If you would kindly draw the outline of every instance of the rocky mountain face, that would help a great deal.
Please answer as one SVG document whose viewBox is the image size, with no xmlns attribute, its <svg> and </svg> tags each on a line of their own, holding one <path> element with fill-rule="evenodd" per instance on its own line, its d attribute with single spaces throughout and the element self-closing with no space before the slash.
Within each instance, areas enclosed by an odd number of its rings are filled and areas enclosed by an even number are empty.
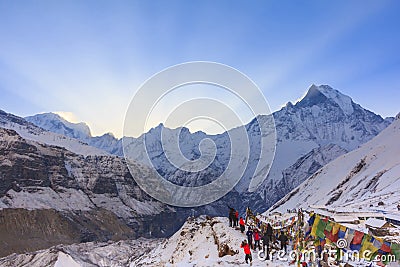
<svg viewBox="0 0 400 267">
<path fill-rule="evenodd" d="M 69 244 L 93 241 L 103 241 L 127 239 L 137 237 L 137 232 L 126 224 L 123 220 L 119 218 L 112 212 L 101 208 L 88 210 L 77 210 L 63 211 L 51 209 L 33 209 L 33 210 L 18 208 L 8 208 L 0 210 L 0 234 L 1 238 L 0 247 L 0 258 L 15 253 L 20 253 L 28 251 L 34 251 L 40 249 L 44 249 L 54 245 L 63 244 Z"/>
<path fill-rule="evenodd" d="M 61 147 L 51 146 L 22 138 L 15 130 L 0 128 L 0 237 L 0 256 L 4 256 L 12 252 L 20 252 L 44 248 L 61 243 L 65 244 L 78 242 L 115 240 L 145 236 L 167 236 L 175 232 L 185 220 L 185 211 L 179 212 L 153 199 L 142 191 L 136 183 L 122 158 L 111 156 L 85 156 L 73 153 Z M 155 175 L 153 171 L 146 167 L 138 164 L 133 174 L 148 177 Z M 21 240 L 21 232 L 25 238 Z"/>
<path fill-rule="evenodd" d="M 264 166 L 270 169 L 268 176 L 260 177 L 261 183 L 252 183 L 252 179 L 260 173 L 255 173 L 261 149 L 260 125 L 271 125 L 271 116 L 265 115 L 260 115 L 248 124 L 244 126 L 249 137 L 250 152 L 248 157 L 242 157 L 246 153 L 241 154 L 243 162 L 230 171 L 234 173 L 244 168 L 244 172 L 241 179 L 231 193 L 240 196 L 238 201 L 228 198 L 228 202 L 235 202 L 240 203 L 238 207 L 242 212 L 247 205 L 256 210 L 262 211 L 268 208 L 302 182 L 310 175 L 330 161 L 370 140 L 390 124 L 392 118 L 385 119 L 365 109 L 353 102 L 351 98 L 326 85 L 317 86 L 312 84 L 304 98 L 295 104 L 289 103 L 279 111 L 273 113 L 276 129 L 276 144 L 275 157 L 271 166 Z M 168 180 L 178 185 L 197 186 L 209 183 L 224 172 L 228 166 L 231 156 L 230 136 L 234 136 L 238 129 L 233 129 L 220 135 L 208 135 L 202 132 L 191 133 L 185 128 L 169 129 L 161 124 L 138 138 L 123 137 L 129 144 L 131 149 L 137 151 L 134 159 L 141 163 L 154 166 L 158 173 Z M 177 142 L 181 152 L 188 160 L 196 160 L 202 155 L 212 155 L 212 148 L 198 149 L 203 139 L 210 139 L 215 143 L 216 155 L 209 166 L 200 172 L 192 172 L 182 165 L 171 164 L 170 159 L 175 160 L 165 153 L 167 148 Z M 118 140 L 108 134 L 100 137 L 87 137 L 80 140 L 116 155 L 122 155 L 122 139 Z M 55 128 L 46 126 L 54 124 L 45 120 L 36 120 L 39 126 L 51 131 L 60 132 Z M 225 206 L 220 203 L 214 203 L 213 211 L 218 206 Z M 143 142 L 146 142 L 146 150 L 141 149 Z M 226 212 L 225 208 L 219 211 L 220 216 Z"/>
</svg>

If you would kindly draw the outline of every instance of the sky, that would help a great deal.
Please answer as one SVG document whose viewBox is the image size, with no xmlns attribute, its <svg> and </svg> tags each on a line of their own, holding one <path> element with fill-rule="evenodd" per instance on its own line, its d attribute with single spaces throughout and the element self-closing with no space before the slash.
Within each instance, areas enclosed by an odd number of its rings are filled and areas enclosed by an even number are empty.
<svg viewBox="0 0 400 267">
<path fill-rule="evenodd" d="M 327 84 L 352 97 L 354 101 L 382 116 L 395 116 L 400 110 L 398 103 L 400 98 L 400 32 L 397 27 L 400 23 L 400 1 L 355 1 L 175 1 L 12 1 L 0 0 L 0 109 L 21 116 L 26 116 L 44 112 L 58 112 L 74 122 L 83 121 L 89 125 L 94 136 L 109 132 L 118 137 L 122 135 L 125 113 L 136 90 L 151 76 L 168 67 L 188 61 L 212 61 L 228 65 L 245 74 L 260 87 L 273 112 L 290 101 L 294 102 L 305 94 L 310 84 Z"/>
</svg>

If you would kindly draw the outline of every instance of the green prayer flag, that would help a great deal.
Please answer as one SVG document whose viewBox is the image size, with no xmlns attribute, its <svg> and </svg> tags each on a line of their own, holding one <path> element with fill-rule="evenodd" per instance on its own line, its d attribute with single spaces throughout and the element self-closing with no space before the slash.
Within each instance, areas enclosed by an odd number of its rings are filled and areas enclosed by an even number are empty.
<svg viewBox="0 0 400 267">
<path fill-rule="evenodd" d="M 326 225 L 325 229 L 327 232 L 331 232 L 333 227 L 333 223 L 330 221 L 328 221 Z"/>
<path fill-rule="evenodd" d="M 392 242 L 391 245 L 391 252 L 394 256 L 395 254 L 396 260 L 396 261 L 400 261 L 400 244 L 399 244 Z"/>
<path fill-rule="evenodd" d="M 327 222 L 323 221 L 325 220 L 320 220 L 317 226 L 316 234 L 317 236 L 318 237 L 322 239 L 325 238 L 325 234 L 324 232 Z"/>
</svg>

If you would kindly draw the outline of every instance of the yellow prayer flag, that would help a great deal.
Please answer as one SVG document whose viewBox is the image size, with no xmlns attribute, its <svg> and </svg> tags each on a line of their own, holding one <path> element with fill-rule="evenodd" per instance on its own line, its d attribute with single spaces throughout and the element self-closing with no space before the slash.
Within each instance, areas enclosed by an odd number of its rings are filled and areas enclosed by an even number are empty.
<svg viewBox="0 0 400 267">
<path fill-rule="evenodd" d="M 315 216 L 314 224 L 313 222 L 311 233 L 311 236 L 316 237 L 317 235 L 316 236 L 317 227 L 321 218 L 320 217 L 317 213 Z"/>
<path fill-rule="evenodd" d="M 340 225 L 339 224 L 335 222 L 333 225 L 332 232 L 333 235 L 336 235 L 338 232 L 340 228 Z"/>
<path fill-rule="evenodd" d="M 373 254 L 379 249 L 375 247 L 371 241 L 371 236 L 367 235 L 363 238 L 363 242 L 360 251 L 360 256 L 368 260 L 373 260 L 370 258 L 374 255 Z"/>
</svg>

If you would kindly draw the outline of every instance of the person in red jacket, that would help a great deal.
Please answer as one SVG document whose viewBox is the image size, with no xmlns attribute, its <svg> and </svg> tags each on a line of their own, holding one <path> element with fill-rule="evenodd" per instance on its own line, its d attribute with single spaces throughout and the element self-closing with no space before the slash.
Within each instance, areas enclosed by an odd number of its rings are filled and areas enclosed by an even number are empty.
<svg viewBox="0 0 400 267">
<path fill-rule="evenodd" d="M 258 248 L 258 250 L 261 250 L 260 241 L 261 237 L 259 232 L 258 229 L 254 229 L 253 235 L 254 237 L 254 248 Z"/>
<path fill-rule="evenodd" d="M 235 214 L 235 226 L 240 226 L 238 225 L 239 223 L 239 213 L 236 209 Z"/>
<path fill-rule="evenodd" d="M 250 249 L 250 247 L 246 240 L 244 240 L 241 245 L 241 249 L 242 248 L 244 249 L 245 257 L 245 261 L 247 265 L 248 261 L 250 261 L 250 265 L 252 265 L 252 255 Z"/>
<path fill-rule="evenodd" d="M 238 226 L 239 218 L 239 214 L 237 210 L 235 212 L 235 226 Z"/>
<path fill-rule="evenodd" d="M 239 222 L 241 233 L 244 233 L 245 229 L 245 223 L 242 217 L 240 217 L 240 221 Z"/>
</svg>

